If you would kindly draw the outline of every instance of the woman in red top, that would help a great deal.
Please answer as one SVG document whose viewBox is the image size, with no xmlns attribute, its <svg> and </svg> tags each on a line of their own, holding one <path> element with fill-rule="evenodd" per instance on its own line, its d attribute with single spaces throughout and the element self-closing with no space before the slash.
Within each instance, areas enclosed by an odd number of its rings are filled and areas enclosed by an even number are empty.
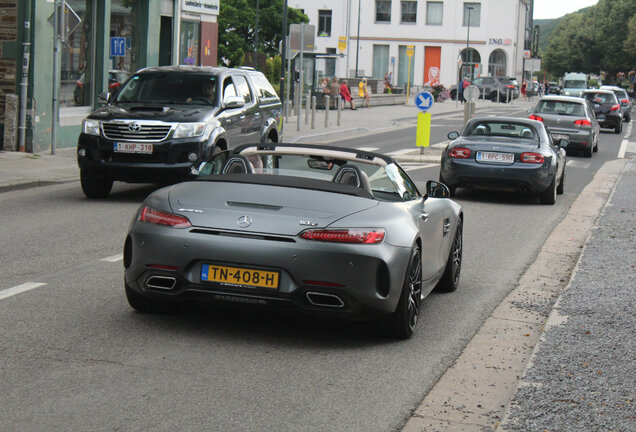
<svg viewBox="0 0 636 432">
<path fill-rule="evenodd" d="M 340 94 L 343 100 L 343 101 L 342 105 L 344 109 L 344 101 L 346 101 L 350 103 L 351 110 L 356 110 L 355 105 L 354 103 L 347 84 L 347 80 L 343 80 L 343 81 L 340 87 Z"/>
</svg>

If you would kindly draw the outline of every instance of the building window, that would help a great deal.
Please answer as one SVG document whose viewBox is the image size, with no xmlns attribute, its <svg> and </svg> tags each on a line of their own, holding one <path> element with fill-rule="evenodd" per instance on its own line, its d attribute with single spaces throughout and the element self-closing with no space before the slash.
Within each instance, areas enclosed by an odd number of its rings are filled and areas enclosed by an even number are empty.
<svg viewBox="0 0 636 432">
<path fill-rule="evenodd" d="M 389 45 L 373 45 L 373 78 L 378 79 L 383 79 L 385 74 L 389 73 Z"/>
<path fill-rule="evenodd" d="M 79 23 L 73 32 L 67 35 L 66 43 L 61 45 L 61 84 L 59 96 L 59 107 L 84 106 L 92 105 L 91 95 L 94 76 L 92 48 L 93 43 L 92 26 L 93 0 L 80 0 L 67 2 L 79 18 Z"/>
<path fill-rule="evenodd" d="M 417 11 L 417 2 L 412 0 L 407 1 L 403 0 L 401 3 L 401 23 L 416 23 Z"/>
<path fill-rule="evenodd" d="M 391 22 L 391 0 L 376 0 L 376 22 Z"/>
<path fill-rule="evenodd" d="M 325 75 L 329 77 L 332 77 L 336 75 L 336 59 L 335 57 L 333 58 L 327 58 L 325 64 Z M 335 55 L 337 52 L 336 48 L 326 48 L 326 53 Z"/>
<path fill-rule="evenodd" d="M 331 10 L 318 10 L 318 36 L 327 37 L 331 36 L 332 12 Z"/>
<path fill-rule="evenodd" d="M 439 1 L 428 1 L 426 5 L 427 10 L 426 17 L 426 25 L 442 25 L 443 19 L 443 2 Z"/>
<path fill-rule="evenodd" d="M 496 49 L 490 54 L 489 58 L 488 75 L 493 76 L 500 77 L 504 77 L 506 74 L 506 53 L 500 49 Z"/>
<path fill-rule="evenodd" d="M 470 27 L 480 27 L 480 13 L 481 3 L 464 3 L 463 12 L 463 26 L 468 26 L 470 18 Z"/>
<path fill-rule="evenodd" d="M 186 65 L 199 65 L 199 52 L 200 30 L 200 22 L 188 21 L 183 20 L 181 23 L 180 42 L 179 64 Z"/>
</svg>

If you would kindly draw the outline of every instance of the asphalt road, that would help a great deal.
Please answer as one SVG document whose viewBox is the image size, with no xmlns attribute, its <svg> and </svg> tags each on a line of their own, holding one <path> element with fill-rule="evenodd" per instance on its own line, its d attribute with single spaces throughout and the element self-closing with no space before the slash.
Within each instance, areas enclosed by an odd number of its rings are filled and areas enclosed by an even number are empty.
<svg viewBox="0 0 636 432">
<path fill-rule="evenodd" d="M 495 306 L 511 290 L 548 235 L 603 162 L 617 157 L 622 136 L 603 132 L 599 152 L 591 159 L 570 155 L 565 192 L 553 207 L 542 205 L 532 197 L 503 193 L 458 190 L 457 200 L 465 210 L 465 246 L 461 285 L 456 293 L 430 295 L 423 304 L 422 318 L 412 340 L 401 342 L 385 339 L 369 331 L 366 324 L 316 321 L 294 316 L 221 309 L 193 311 L 173 316 L 145 315 L 133 312 L 124 298 L 121 250 L 126 230 L 134 211 L 153 188 L 118 184 L 107 201 L 85 200 L 77 183 L 31 189 L 0 194 L 2 213 L 0 263 L 0 291 L 30 282 L 44 285 L 0 300 L 0 430 L 243 430 L 385 431 L 399 429 L 441 374 L 446 370 Z M 413 146 L 415 128 L 404 129 L 347 141 L 346 145 L 395 152 Z M 437 179 L 437 165 L 404 164 L 421 189 L 427 179 Z M 443 141 L 447 132 L 458 128 L 461 119 L 451 115 L 438 118 L 432 133 L 433 142 Z"/>
</svg>

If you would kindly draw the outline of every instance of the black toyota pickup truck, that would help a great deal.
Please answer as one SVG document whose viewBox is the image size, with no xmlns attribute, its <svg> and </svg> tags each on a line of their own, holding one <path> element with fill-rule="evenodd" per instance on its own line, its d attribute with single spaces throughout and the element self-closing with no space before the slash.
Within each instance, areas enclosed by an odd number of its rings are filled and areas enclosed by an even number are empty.
<svg viewBox="0 0 636 432">
<path fill-rule="evenodd" d="M 263 73 L 247 68 L 234 69 L 218 67 L 167 66 L 143 69 L 131 76 L 115 93 L 102 93 L 99 100 L 106 105 L 91 114 L 84 120 L 78 142 L 77 155 L 83 193 L 90 198 L 104 198 L 110 193 L 114 181 L 137 183 L 169 183 L 188 179 L 197 174 L 199 166 L 217 152 L 248 143 L 279 142 L 282 122 L 281 101 Z"/>
</svg>

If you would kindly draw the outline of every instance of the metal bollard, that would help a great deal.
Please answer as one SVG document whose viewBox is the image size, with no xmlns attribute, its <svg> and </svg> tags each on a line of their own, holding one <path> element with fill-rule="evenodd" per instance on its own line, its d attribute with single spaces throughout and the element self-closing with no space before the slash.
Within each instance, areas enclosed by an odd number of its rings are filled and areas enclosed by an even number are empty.
<svg viewBox="0 0 636 432">
<path fill-rule="evenodd" d="M 341 120 L 342 102 L 342 98 L 339 94 L 339 96 L 337 96 L 337 105 L 338 103 L 337 110 L 337 126 L 340 126 L 341 124 Z"/>
<path fill-rule="evenodd" d="M 500 91 L 498 87 L 497 90 L 497 101 L 496 101 L 497 103 L 500 102 Z"/>
<path fill-rule="evenodd" d="M 316 103 L 317 99 L 316 96 L 312 96 L 311 101 L 311 129 L 315 129 L 315 121 L 316 107 Z"/>
<path fill-rule="evenodd" d="M 312 93 L 308 92 L 306 97 L 305 104 L 305 125 L 308 125 L 309 123 L 310 108 L 311 94 Z"/>
<path fill-rule="evenodd" d="M 485 87 L 482 89 L 482 99 L 484 100 L 486 99 L 485 90 L 486 90 Z"/>
<path fill-rule="evenodd" d="M 325 119 L 324 126 L 325 128 L 328 127 L 329 121 L 330 101 L 330 96 L 326 95 L 325 97 L 324 95 L 325 111 Z"/>
</svg>

